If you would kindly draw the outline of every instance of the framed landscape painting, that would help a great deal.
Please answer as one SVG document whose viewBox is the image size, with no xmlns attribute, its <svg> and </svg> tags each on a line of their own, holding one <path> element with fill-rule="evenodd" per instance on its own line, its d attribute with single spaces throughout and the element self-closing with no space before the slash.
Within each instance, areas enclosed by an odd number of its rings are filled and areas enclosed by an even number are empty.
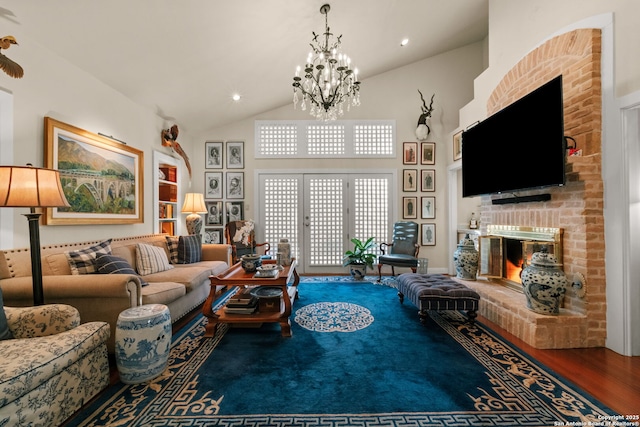
<svg viewBox="0 0 640 427">
<path fill-rule="evenodd" d="M 44 149 L 45 167 L 59 170 L 63 191 L 71 207 L 46 208 L 42 220 L 45 225 L 110 224 L 143 223 L 143 167 L 144 163 L 143 152 L 110 138 L 95 134 L 45 116 L 44 123 L 45 145 Z"/>
</svg>

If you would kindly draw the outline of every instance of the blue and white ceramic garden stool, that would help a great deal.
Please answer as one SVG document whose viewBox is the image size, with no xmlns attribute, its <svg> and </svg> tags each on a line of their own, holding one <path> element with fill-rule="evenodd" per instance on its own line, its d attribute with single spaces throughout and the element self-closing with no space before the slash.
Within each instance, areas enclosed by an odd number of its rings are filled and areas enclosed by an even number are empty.
<svg viewBox="0 0 640 427">
<path fill-rule="evenodd" d="M 116 362 L 119 372 L 121 381 L 126 384 L 135 384 L 148 381 L 158 376 L 166 369 L 171 343 L 172 332 L 170 312 L 167 306 L 160 304 L 148 304 L 124 310 L 119 315 L 116 326 L 115 339 L 115 350 Z"/>
</svg>

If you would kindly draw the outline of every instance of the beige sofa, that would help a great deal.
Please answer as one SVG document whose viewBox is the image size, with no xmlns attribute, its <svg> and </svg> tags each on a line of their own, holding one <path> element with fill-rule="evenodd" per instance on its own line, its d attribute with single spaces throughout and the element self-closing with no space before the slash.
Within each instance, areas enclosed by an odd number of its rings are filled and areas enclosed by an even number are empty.
<svg viewBox="0 0 640 427">
<path fill-rule="evenodd" d="M 78 309 L 83 322 L 105 321 L 110 324 L 111 334 L 108 344 L 109 352 L 113 353 L 114 349 L 116 321 L 120 312 L 130 307 L 155 303 L 168 305 L 173 323 L 203 302 L 208 295 L 210 288 L 209 276 L 221 273 L 231 265 L 231 246 L 224 244 L 202 244 L 202 261 L 190 264 L 174 264 L 172 269 L 139 277 L 134 274 L 87 274 L 73 275 L 65 252 L 78 250 L 97 244 L 101 241 L 84 242 L 50 245 L 42 248 L 42 263 L 44 298 L 46 304 L 55 303 L 68 304 Z M 29 249 L 12 249 L 0 252 L 0 284 L 6 306 L 33 306 L 33 292 Z M 147 235 L 112 239 L 110 246 L 112 255 L 123 258 L 136 269 L 136 245 L 140 243 L 163 248 L 169 258 L 166 234 Z M 150 285 L 142 287 L 141 278 Z"/>
</svg>

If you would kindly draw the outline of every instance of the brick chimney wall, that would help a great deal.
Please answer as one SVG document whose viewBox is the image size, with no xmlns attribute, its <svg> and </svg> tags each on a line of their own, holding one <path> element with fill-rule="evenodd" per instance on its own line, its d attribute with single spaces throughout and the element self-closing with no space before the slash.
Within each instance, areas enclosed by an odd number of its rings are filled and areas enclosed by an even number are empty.
<svg viewBox="0 0 640 427">
<path fill-rule="evenodd" d="M 487 224 L 496 224 L 543 227 L 556 227 L 564 229 L 563 246 L 564 271 L 571 282 L 575 273 L 581 273 L 586 279 L 586 295 L 582 298 L 577 296 L 568 288 L 563 307 L 574 315 L 565 320 L 562 315 L 554 322 L 556 326 L 548 325 L 536 332 L 518 322 L 531 322 L 530 312 L 516 319 L 517 315 L 496 312 L 501 304 L 488 304 L 482 314 L 495 321 L 504 320 L 516 335 L 521 331 L 521 338 L 539 348 L 555 348 L 604 346 L 606 334 L 605 260 L 603 204 L 603 185 L 601 171 L 601 144 L 602 122 L 600 61 L 601 57 L 601 35 L 598 29 L 580 29 L 554 37 L 532 51 L 507 73 L 492 93 L 486 106 L 489 116 L 559 75 L 563 75 L 564 119 L 565 135 L 574 138 L 578 149 L 582 150 L 582 155 L 567 158 L 565 187 L 518 192 L 518 195 L 551 193 L 551 201 L 515 204 L 493 205 L 490 200 L 499 196 L 483 196 L 481 204 L 481 224 L 484 232 Z M 527 171 L 523 173 L 544 173 L 544 169 Z M 523 129 L 523 132 L 535 132 L 535 129 Z M 537 333 L 547 335 L 538 338 Z"/>
</svg>

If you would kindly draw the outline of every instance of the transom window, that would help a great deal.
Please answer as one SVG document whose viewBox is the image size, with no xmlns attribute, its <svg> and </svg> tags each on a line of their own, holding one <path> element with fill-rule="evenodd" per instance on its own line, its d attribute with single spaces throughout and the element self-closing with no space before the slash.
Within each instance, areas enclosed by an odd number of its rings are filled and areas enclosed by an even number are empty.
<svg viewBox="0 0 640 427">
<path fill-rule="evenodd" d="M 374 157 L 381 157 L 390 158 L 395 157 L 395 120 L 354 120 L 325 122 L 317 121 L 301 121 L 255 121 L 255 158 L 312 158 L 327 157 L 331 158 Z"/>
</svg>

